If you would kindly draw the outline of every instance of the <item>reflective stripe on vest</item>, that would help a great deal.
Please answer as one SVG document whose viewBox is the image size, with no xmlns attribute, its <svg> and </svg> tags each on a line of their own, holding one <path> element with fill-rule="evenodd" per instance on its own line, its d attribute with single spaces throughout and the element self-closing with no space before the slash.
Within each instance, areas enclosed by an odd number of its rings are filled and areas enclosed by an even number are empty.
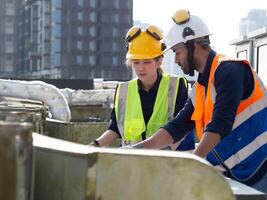
<svg viewBox="0 0 267 200">
<path fill-rule="evenodd" d="M 267 158 L 267 94 L 266 89 L 256 73 L 252 69 L 247 61 L 243 60 L 237 60 L 244 62 L 251 69 L 254 80 L 254 89 L 251 95 L 246 99 L 241 101 L 237 109 L 237 114 L 232 128 L 232 132 L 227 136 L 208 154 L 207 158 L 214 166 L 219 167 L 219 165 L 225 167 L 232 177 L 242 182 L 245 182 L 252 178 L 264 163 Z M 216 91 L 214 85 L 214 73 L 222 61 L 235 61 L 232 59 L 226 58 L 225 56 L 217 55 L 214 59 L 210 71 L 208 87 L 206 98 L 205 97 L 205 88 L 197 82 L 192 90 L 191 99 L 195 109 L 191 117 L 192 120 L 195 120 L 197 136 L 201 139 L 204 129 L 211 120 L 216 96 Z"/>
<path fill-rule="evenodd" d="M 151 116 L 149 121 L 146 127 L 143 115 L 141 102 L 138 90 L 137 78 L 128 82 L 120 84 L 117 90 L 115 101 L 115 110 L 118 128 L 120 132 L 122 139 L 122 145 L 131 144 L 141 141 L 142 137 L 142 133 L 145 131 L 147 136 L 150 136 L 163 125 L 169 120 L 173 118 L 174 111 L 179 83 L 179 77 L 172 77 L 167 74 L 163 74 L 160 82 L 156 99 L 154 106 L 153 112 Z"/>
</svg>

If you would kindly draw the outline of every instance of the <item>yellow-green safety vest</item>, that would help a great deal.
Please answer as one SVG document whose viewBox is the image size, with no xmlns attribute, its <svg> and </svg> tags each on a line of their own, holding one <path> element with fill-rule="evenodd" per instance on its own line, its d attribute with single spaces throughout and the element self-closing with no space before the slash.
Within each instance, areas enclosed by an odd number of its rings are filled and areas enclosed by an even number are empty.
<svg viewBox="0 0 267 200">
<path fill-rule="evenodd" d="M 141 102 L 138 90 L 137 78 L 132 80 L 124 83 L 119 84 L 115 97 L 115 111 L 117 123 L 118 128 L 121 135 L 122 141 L 122 145 L 134 144 L 142 140 L 142 133 L 146 131 L 146 136 L 150 136 L 157 131 L 160 127 L 173 118 L 174 111 L 179 84 L 180 77 L 175 76 L 171 76 L 167 73 L 163 73 L 159 86 L 152 114 L 146 126 L 143 115 Z M 185 77 L 183 79 L 187 85 Z"/>
</svg>

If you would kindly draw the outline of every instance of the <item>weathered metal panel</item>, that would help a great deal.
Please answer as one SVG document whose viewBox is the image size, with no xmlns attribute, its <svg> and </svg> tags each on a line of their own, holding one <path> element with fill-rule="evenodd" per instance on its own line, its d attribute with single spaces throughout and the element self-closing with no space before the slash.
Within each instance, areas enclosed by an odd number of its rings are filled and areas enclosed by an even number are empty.
<svg viewBox="0 0 267 200">
<path fill-rule="evenodd" d="M 47 107 L 40 102 L 32 101 L 23 99 L 11 98 L 4 98 L 6 99 L 0 101 L 0 120 L 3 121 L 24 122 L 29 122 L 33 124 L 34 131 L 42 134 L 42 133 L 46 132 L 46 125 Z"/>
<path fill-rule="evenodd" d="M 87 173 L 88 165 L 87 156 L 81 156 L 72 154 L 70 155 L 63 152 L 48 151 L 40 149 L 36 149 L 36 167 L 35 182 L 36 180 L 35 189 L 35 199 L 42 200 L 84 200 L 86 196 L 87 177 Z"/>
<path fill-rule="evenodd" d="M 144 199 L 149 200 L 166 199 L 170 200 L 175 199 L 189 199 L 193 200 L 210 199 L 214 200 L 227 199 L 235 199 L 230 187 L 222 175 L 212 167 L 204 160 L 190 154 L 180 153 L 168 151 L 134 150 L 103 148 L 94 148 L 84 145 L 76 144 L 38 135 L 34 135 L 34 143 L 36 154 L 35 199 L 41 200 L 45 199 L 58 200 L 68 199 L 83 200 L 96 199 L 107 200 Z"/>
<path fill-rule="evenodd" d="M 32 133 L 32 125 L 24 123 L 0 122 L 0 186 L 0 199 L 7 200 L 32 200 L 33 194 L 33 177 L 34 173 L 33 158 Z"/>
</svg>

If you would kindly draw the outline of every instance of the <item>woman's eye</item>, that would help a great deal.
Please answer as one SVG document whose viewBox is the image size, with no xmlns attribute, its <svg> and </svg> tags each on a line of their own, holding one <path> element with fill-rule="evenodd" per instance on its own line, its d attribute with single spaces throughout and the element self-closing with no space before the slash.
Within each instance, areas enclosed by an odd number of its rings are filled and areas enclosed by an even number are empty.
<svg viewBox="0 0 267 200">
<path fill-rule="evenodd" d="M 143 63 L 148 64 L 152 63 L 150 62 L 152 61 L 146 61 Z"/>
</svg>

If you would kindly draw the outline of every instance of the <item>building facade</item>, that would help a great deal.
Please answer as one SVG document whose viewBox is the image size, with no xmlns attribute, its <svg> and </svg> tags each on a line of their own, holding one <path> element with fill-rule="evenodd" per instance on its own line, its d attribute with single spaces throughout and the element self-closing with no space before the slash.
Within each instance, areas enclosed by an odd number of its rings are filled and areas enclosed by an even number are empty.
<svg viewBox="0 0 267 200">
<path fill-rule="evenodd" d="M 17 12 L 16 12 L 20 3 L 20 0 L 0 0 L 1 5 L 0 8 L 0 45 L 0 77 L 3 78 L 8 78 L 13 77 L 16 70 L 17 56 L 17 25 L 16 27 L 17 19 Z"/>
<path fill-rule="evenodd" d="M 239 35 L 242 36 L 247 34 L 248 33 L 263 27 L 267 26 L 267 19 L 266 10 L 264 9 L 252 9 L 248 12 L 248 16 L 240 20 L 239 29 Z"/>
<path fill-rule="evenodd" d="M 236 56 L 241 59 L 245 59 L 249 60 L 251 64 L 254 69 L 262 79 L 266 86 L 267 84 L 267 56 L 266 58 L 267 52 L 267 26 L 262 28 L 261 28 L 248 33 L 245 35 L 241 37 L 235 39 L 230 42 L 230 44 L 235 46 L 235 48 Z"/>
<path fill-rule="evenodd" d="M 105 80 L 129 80 L 131 77 L 131 73 L 125 66 L 125 56 L 126 50 L 124 40 L 125 34 L 132 25 L 132 14 L 133 4 L 132 0 L 28 0 L 23 2 L 19 11 L 19 16 L 18 31 L 19 39 L 18 52 L 19 56 L 17 69 L 19 77 L 27 78 L 31 77 L 36 78 L 84 79 L 101 78 Z"/>
</svg>

